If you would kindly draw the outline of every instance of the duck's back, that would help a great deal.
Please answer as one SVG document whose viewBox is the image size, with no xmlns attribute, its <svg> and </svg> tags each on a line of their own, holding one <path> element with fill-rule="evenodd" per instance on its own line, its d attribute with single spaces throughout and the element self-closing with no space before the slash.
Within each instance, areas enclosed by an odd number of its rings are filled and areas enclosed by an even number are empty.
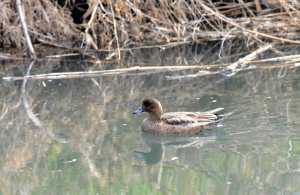
<svg viewBox="0 0 300 195">
<path fill-rule="evenodd" d="M 223 109 L 224 108 L 218 108 L 213 110 L 204 112 L 173 112 L 167 113 L 162 115 L 162 119 L 166 124 L 173 125 L 180 125 L 199 124 L 205 125 L 214 124 L 219 122 L 229 115 L 225 114 L 227 115 L 222 115 L 214 114 L 217 112 Z"/>
</svg>

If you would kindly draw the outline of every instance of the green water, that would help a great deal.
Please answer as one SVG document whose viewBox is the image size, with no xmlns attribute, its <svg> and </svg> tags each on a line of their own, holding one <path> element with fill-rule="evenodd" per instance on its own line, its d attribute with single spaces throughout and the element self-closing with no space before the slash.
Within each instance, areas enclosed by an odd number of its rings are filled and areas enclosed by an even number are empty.
<svg viewBox="0 0 300 195">
<path fill-rule="evenodd" d="M 197 69 L 169 72 L 153 72 L 141 74 L 127 74 L 70 79 L 48 80 L 33 80 L 9 82 L 1 82 L 0 103 L 0 194 L 231 194 L 300 194 L 300 128 L 299 123 L 300 97 L 300 68 L 282 67 L 284 68 L 260 69 L 240 72 L 230 78 L 219 75 L 212 75 L 176 80 L 167 80 L 166 76 L 182 75 L 196 73 Z M 140 130 L 140 124 L 147 114 L 132 115 L 132 112 L 139 108 L 144 97 L 156 97 L 161 103 L 165 112 L 176 111 L 202 111 L 223 107 L 225 112 L 236 111 L 217 127 L 195 135 L 145 135 Z M 34 64 L 29 74 L 68 71 L 82 71 L 117 68 L 117 62 L 102 66 L 82 61 L 74 62 L 49 62 L 41 61 Z M 173 55 L 170 61 L 156 61 L 144 51 L 140 51 L 145 53 L 144 59 L 126 58 L 124 67 L 136 66 L 142 63 L 162 63 L 159 65 L 172 65 L 185 64 L 184 59 L 176 60 Z M 7 62 L 1 66 L 5 76 L 25 76 L 29 62 L 24 62 Z M 166 53 L 163 59 L 169 59 Z M 216 59 L 217 55 L 210 57 Z"/>
</svg>

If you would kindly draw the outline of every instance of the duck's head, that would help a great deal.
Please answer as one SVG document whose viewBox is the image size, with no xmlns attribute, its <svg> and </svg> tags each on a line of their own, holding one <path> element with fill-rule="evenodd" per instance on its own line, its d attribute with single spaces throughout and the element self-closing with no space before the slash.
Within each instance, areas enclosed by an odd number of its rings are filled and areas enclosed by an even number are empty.
<svg viewBox="0 0 300 195">
<path fill-rule="evenodd" d="M 160 120 L 161 118 L 162 113 L 162 109 L 161 105 L 159 101 L 153 98 L 145 98 L 143 101 L 142 105 L 139 109 L 134 112 L 133 113 L 133 114 L 137 114 L 143 112 L 148 112 L 150 114 L 149 119 L 152 120 Z"/>
</svg>

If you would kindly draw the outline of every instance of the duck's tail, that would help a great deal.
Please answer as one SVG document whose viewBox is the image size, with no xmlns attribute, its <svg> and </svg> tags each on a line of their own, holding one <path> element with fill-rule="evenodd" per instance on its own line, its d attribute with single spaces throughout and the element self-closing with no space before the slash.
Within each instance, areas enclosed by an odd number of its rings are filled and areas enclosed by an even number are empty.
<svg viewBox="0 0 300 195">
<path fill-rule="evenodd" d="M 221 115 L 219 116 L 223 116 L 221 117 L 226 118 L 234 113 L 235 111 Z"/>
<path fill-rule="evenodd" d="M 218 117 L 215 122 L 216 123 L 222 122 L 223 120 L 234 113 L 234 111 L 232 112 L 220 115 L 217 115 Z"/>
</svg>

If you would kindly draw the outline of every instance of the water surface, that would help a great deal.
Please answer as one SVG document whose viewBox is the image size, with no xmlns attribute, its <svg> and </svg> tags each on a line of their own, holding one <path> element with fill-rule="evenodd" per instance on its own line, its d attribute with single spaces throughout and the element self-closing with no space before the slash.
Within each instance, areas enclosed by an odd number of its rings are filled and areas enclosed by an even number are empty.
<svg viewBox="0 0 300 195">
<path fill-rule="evenodd" d="M 15 81 L 11 82 L 1 82 L 0 150 L 0 194 L 231 194 L 300 194 L 300 129 L 299 123 L 300 97 L 300 68 L 280 67 L 267 69 L 258 69 L 240 72 L 232 77 L 226 77 L 217 74 L 183 79 L 167 80 L 166 76 L 193 74 L 199 70 L 186 70 L 170 72 L 151 72 L 89 77 L 72 79 Z M 211 51 L 206 59 L 197 51 L 206 49 L 193 47 L 189 52 L 180 48 L 165 52 L 159 49 L 148 51 L 136 51 L 135 56 L 130 54 L 123 56 L 121 64 L 116 59 L 102 64 L 87 62 L 87 56 L 59 61 L 37 61 L 28 72 L 29 61 L 3 62 L 2 71 L 5 76 L 20 76 L 53 72 L 101 70 L 137 66 L 206 64 L 218 61 L 218 51 Z M 174 135 L 148 135 L 140 132 L 140 124 L 147 114 L 131 115 L 139 107 L 144 97 L 155 97 L 162 103 L 165 112 L 176 111 L 203 111 L 221 107 L 225 108 L 223 112 L 236 112 L 217 127 L 198 134 Z M 294 54 L 299 50 L 293 50 Z"/>
</svg>

